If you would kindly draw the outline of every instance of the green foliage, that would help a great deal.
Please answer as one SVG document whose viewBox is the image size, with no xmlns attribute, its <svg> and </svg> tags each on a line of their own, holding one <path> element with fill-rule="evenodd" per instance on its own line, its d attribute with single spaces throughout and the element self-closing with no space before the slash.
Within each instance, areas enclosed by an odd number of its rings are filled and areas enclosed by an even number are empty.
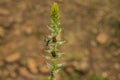
<svg viewBox="0 0 120 80">
<path fill-rule="evenodd" d="M 66 75 L 62 73 L 60 75 L 62 78 L 62 80 L 79 80 L 81 75 L 79 73 L 75 72 L 72 72 L 74 73 L 70 73 L 68 76 L 64 76 Z"/>
<path fill-rule="evenodd" d="M 47 80 L 47 79 L 43 77 L 44 78 L 39 79 L 42 80 Z"/>
<path fill-rule="evenodd" d="M 49 27 L 48 27 L 51 32 L 51 36 L 50 34 L 49 38 L 54 38 L 58 36 L 56 35 L 60 35 L 59 34 L 62 30 L 62 28 L 58 27 L 60 23 L 59 16 L 59 8 L 57 4 L 58 3 L 54 3 L 51 9 L 51 23 Z"/>
<path fill-rule="evenodd" d="M 46 46 L 50 48 L 47 50 L 46 51 L 50 54 L 52 55 L 50 56 L 45 56 L 47 60 L 48 59 L 50 63 L 47 63 L 47 65 L 50 70 L 50 75 L 49 80 L 55 80 L 54 75 L 55 73 L 59 72 L 59 71 L 62 66 L 63 65 L 58 63 L 58 58 L 63 54 L 61 53 L 60 53 L 58 48 L 59 46 L 60 45 L 64 42 L 62 41 L 61 40 L 57 38 L 62 30 L 62 28 L 58 27 L 60 25 L 59 14 L 59 7 L 57 3 L 55 3 L 52 5 L 51 12 L 51 19 L 50 26 L 48 26 L 48 27 L 51 32 L 51 34 L 47 37 Z"/>
<path fill-rule="evenodd" d="M 72 80 L 79 80 L 79 76 L 81 76 L 79 74 L 74 72 L 74 73 L 71 74 Z"/>
<path fill-rule="evenodd" d="M 57 3 L 54 3 L 51 9 L 51 27 L 58 28 L 56 27 L 60 24 L 59 17 L 59 8 Z"/>
<path fill-rule="evenodd" d="M 89 80 L 110 80 L 108 78 L 104 77 L 101 76 L 96 74 L 92 74 L 88 79 Z"/>
</svg>

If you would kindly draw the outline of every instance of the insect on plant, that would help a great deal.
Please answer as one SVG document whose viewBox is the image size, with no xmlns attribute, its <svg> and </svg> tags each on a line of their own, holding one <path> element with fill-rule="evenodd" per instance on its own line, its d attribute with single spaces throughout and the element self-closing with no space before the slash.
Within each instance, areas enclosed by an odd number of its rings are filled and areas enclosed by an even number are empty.
<svg viewBox="0 0 120 80">
<path fill-rule="evenodd" d="M 57 26 L 61 25 L 60 24 L 59 11 L 59 7 L 57 3 L 53 3 L 52 8 L 51 6 L 51 11 L 50 18 L 51 16 L 50 25 L 49 24 L 48 28 L 51 32 L 50 35 L 47 36 L 46 47 L 50 47 L 45 51 L 51 55 L 49 56 L 45 56 L 45 58 L 50 62 L 48 63 L 47 61 L 47 67 L 49 68 L 50 72 L 49 80 L 56 80 L 55 77 L 55 73 L 58 73 L 61 69 L 61 68 L 63 65 L 58 62 L 58 59 L 62 56 L 63 52 L 62 54 L 58 48 L 60 45 L 64 43 L 65 42 L 61 39 L 59 38 L 58 40 L 58 37 L 63 29 Z"/>
</svg>

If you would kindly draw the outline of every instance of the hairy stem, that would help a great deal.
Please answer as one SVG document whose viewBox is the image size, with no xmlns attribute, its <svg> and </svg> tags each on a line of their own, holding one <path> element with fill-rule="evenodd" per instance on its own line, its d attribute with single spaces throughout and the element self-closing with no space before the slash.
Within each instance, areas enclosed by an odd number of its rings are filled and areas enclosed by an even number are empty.
<svg viewBox="0 0 120 80">
<path fill-rule="evenodd" d="M 50 56 L 49 60 L 51 63 L 50 65 L 48 62 L 48 67 L 50 70 L 50 75 L 49 80 L 55 80 L 55 75 L 54 77 L 55 73 L 57 73 L 59 71 L 61 66 L 60 65 L 62 64 L 58 64 L 58 59 L 60 56 L 61 55 L 58 48 L 59 46 L 60 45 L 64 42 L 62 41 L 61 40 L 57 38 L 61 32 L 62 30 L 62 28 L 58 27 L 60 25 L 59 14 L 59 8 L 57 3 L 55 3 L 52 5 L 51 12 L 51 19 L 50 26 L 48 26 L 48 27 L 51 32 L 51 34 L 47 37 L 48 39 L 46 43 L 47 45 L 46 46 L 50 48 L 46 51 L 51 54 L 51 58 Z"/>
</svg>

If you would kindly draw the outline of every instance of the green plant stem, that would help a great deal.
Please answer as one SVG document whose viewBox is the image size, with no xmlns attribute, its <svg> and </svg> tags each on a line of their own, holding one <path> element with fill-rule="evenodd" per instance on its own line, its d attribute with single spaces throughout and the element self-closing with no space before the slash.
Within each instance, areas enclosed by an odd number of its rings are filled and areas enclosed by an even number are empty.
<svg viewBox="0 0 120 80">
<path fill-rule="evenodd" d="M 51 32 L 51 33 L 48 37 L 49 40 L 47 42 L 47 46 L 50 48 L 46 51 L 49 51 L 47 52 L 51 54 L 51 56 L 50 60 L 51 64 L 48 64 L 48 68 L 50 69 L 50 75 L 49 80 L 56 80 L 54 74 L 55 76 L 55 72 L 56 73 L 60 70 L 59 67 L 60 69 L 60 64 L 58 64 L 58 57 L 60 57 L 59 54 L 59 49 L 58 51 L 59 44 L 60 46 L 62 42 L 59 38 L 58 40 L 57 38 L 61 32 L 62 30 L 62 28 L 58 27 L 60 23 L 59 16 L 59 8 L 57 3 L 55 3 L 52 5 L 51 12 L 51 19 L 50 26 L 48 26 L 48 27 Z"/>
</svg>

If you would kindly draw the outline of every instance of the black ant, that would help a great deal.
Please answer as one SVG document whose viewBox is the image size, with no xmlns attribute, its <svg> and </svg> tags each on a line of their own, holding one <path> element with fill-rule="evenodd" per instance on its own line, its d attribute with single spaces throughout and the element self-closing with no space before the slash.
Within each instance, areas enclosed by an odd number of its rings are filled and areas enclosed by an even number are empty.
<svg viewBox="0 0 120 80">
<path fill-rule="evenodd" d="M 56 54 L 54 50 L 52 53 L 51 51 L 52 56 L 55 57 L 56 57 Z"/>
<path fill-rule="evenodd" d="M 46 44 L 46 46 L 49 46 L 49 44 L 51 40 L 50 39 L 46 39 L 48 40 L 45 40 Z"/>
</svg>

